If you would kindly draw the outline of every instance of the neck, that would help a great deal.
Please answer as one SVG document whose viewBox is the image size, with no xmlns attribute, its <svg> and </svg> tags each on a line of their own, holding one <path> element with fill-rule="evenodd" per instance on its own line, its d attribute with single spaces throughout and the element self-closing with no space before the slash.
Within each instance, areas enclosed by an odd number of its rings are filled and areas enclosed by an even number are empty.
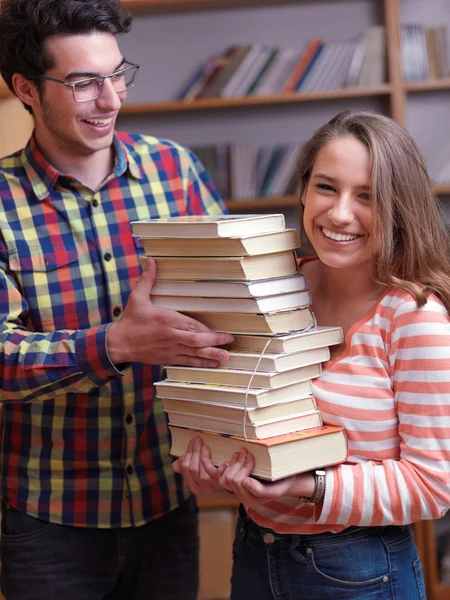
<svg viewBox="0 0 450 600">
<path fill-rule="evenodd" d="M 79 148 L 74 147 L 68 149 L 56 140 L 47 140 L 45 135 L 40 135 L 36 129 L 35 135 L 35 139 L 40 151 L 48 162 L 62 174 L 74 176 L 81 183 L 92 191 L 96 191 L 113 169 L 115 156 L 114 145 L 108 147 L 100 150 L 82 153 Z"/>
<path fill-rule="evenodd" d="M 382 286 L 374 281 L 370 275 L 370 265 L 365 265 L 356 271 L 348 272 L 342 269 L 334 269 L 320 262 L 320 268 L 321 272 L 319 282 L 320 292 L 334 303 L 338 305 L 342 304 L 353 305 L 358 303 L 377 299 L 380 295 L 382 291 Z"/>
</svg>

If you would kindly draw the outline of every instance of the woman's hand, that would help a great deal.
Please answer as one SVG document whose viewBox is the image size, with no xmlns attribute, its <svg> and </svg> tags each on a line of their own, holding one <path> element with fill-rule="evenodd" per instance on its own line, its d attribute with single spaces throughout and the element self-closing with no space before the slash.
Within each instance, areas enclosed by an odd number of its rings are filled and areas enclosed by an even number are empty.
<svg viewBox="0 0 450 600">
<path fill-rule="evenodd" d="M 225 463 L 221 467 L 216 468 L 211 459 L 210 449 L 204 445 L 201 437 L 197 437 L 190 440 L 185 456 L 178 457 L 174 462 L 173 467 L 174 471 L 183 475 L 191 491 L 195 493 L 211 494 L 223 488 L 218 481 L 220 477 L 229 463 Z"/>
<path fill-rule="evenodd" d="M 275 482 L 267 483 L 263 483 L 249 476 L 254 468 L 255 463 L 253 455 L 242 448 L 240 452 L 236 452 L 233 456 L 228 466 L 222 465 L 223 472 L 219 477 L 219 482 L 224 488 L 233 493 L 247 509 L 256 506 L 264 504 L 284 496 L 292 496 L 296 497 L 300 495 L 311 496 L 313 492 L 315 483 L 314 477 L 312 473 L 305 473 L 288 477 Z"/>
</svg>

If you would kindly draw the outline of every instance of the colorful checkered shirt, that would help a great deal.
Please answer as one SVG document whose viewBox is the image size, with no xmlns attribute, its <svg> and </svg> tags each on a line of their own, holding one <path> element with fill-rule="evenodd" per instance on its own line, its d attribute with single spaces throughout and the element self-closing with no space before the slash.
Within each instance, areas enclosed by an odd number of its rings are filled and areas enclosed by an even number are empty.
<svg viewBox="0 0 450 600">
<path fill-rule="evenodd" d="M 111 528 L 141 525 L 175 508 L 186 497 L 181 478 L 172 471 L 166 420 L 160 401 L 154 397 L 153 381 L 160 378 L 160 368 L 135 363 L 120 372 L 109 360 L 106 349 L 106 332 L 108 324 L 118 319 L 141 272 L 138 255 L 143 251 L 131 234 L 130 221 L 188 214 L 221 214 L 225 208 L 202 165 L 190 151 L 175 143 L 146 136 L 117 134 L 114 141 L 116 152 L 115 169 L 94 193 L 70 175 L 62 175 L 45 160 L 32 137 L 26 149 L 0 161 L 0 396 L 3 403 L 1 445 L 2 496 L 10 505 L 46 521 L 84 527 Z"/>
</svg>

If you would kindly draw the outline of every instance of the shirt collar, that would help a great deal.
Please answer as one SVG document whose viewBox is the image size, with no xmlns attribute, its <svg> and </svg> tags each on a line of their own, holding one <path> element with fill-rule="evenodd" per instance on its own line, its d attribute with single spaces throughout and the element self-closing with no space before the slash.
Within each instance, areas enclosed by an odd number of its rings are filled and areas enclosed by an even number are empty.
<svg viewBox="0 0 450 600">
<path fill-rule="evenodd" d="M 60 177 L 69 178 L 74 176 L 63 174 L 49 163 L 38 148 L 34 135 L 33 135 L 28 142 L 21 155 L 23 166 L 37 199 L 41 201 L 50 195 L 55 185 Z M 114 135 L 113 143 L 116 151 L 115 165 L 112 173 L 108 180 L 114 177 L 119 177 L 125 174 L 128 169 L 133 178 L 140 179 L 143 177 L 143 173 L 130 151 L 117 135 Z"/>
</svg>

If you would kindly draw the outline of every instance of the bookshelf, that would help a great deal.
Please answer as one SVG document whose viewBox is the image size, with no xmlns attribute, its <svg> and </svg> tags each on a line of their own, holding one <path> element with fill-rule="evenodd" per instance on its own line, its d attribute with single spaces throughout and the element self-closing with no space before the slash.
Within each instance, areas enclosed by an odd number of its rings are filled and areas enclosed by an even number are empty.
<svg viewBox="0 0 450 600">
<path fill-rule="evenodd" d="M 372 6 L 372 17 L 376 15 L 377 22 L 384 24 L 386 33 L 388 80 L 386 84 L 370 88 L 355 87 L 316 92 L 254 96 L 239 98 L 204 98 L 188 102 L 165 100 L 125 102 L 120 114 L 121 121 L 127 124 L 154 122 L 160 124 L 173 120 L 183 129 L 193 118 L 200 128 L 208 129 L 215 119 L 241 120 L 249 114 L 254 119 L 278 116 L 285 119 L 299 111 L 313 111 L 320 107 L 328 107 L 333 113 L 354 103 L 360 106 L 368 105 L 391 116 L 403 125 L 408 126 L 408 106 L 411 100 L 423 95 L 450 92 L 450 78 L 410 82 L 403 81 L 401 71 L 399 30 L 405 5 L 416 0 L 321 0 L 317 3 L 310 0 L 287 0 L 283 2 L 275 0 L 124 0 L 124 4 L 136 15 L 135 23 L 142 17 L 153 15 L 165 19 L 176 16 L 193 20 L 198 12 L 201 19 L 206 12 L 211 12 L 211 23 L 220 10 L 220 20 L 227 12 L 234 12 L 237 20 L 240 14 L 252 10 L 255 15 L 261 10 L 276 6 L 284 7 L 300 5 L 304 8 L 313 4 L 317 14 L 339 4 L 356 5 L 364 3 Z M 285 209 L 296 205 L 297 199 L 292 196 L 245 200 L 226 200 L 228 210 L 235 212 Z M 444 197 L 450 195 L 450 181 L 449 184 L 435 186 L 435 193 Z M 196 145 L 192 140 L 183 140 L 183 135 L 173 135 L 169 132 L 165 137 L 170 137 L 188 145 Z M 195 60 L 190 66 L 194 69 Z M 222 141 L 219 136 L 216 141 Z"/>
</svg>

